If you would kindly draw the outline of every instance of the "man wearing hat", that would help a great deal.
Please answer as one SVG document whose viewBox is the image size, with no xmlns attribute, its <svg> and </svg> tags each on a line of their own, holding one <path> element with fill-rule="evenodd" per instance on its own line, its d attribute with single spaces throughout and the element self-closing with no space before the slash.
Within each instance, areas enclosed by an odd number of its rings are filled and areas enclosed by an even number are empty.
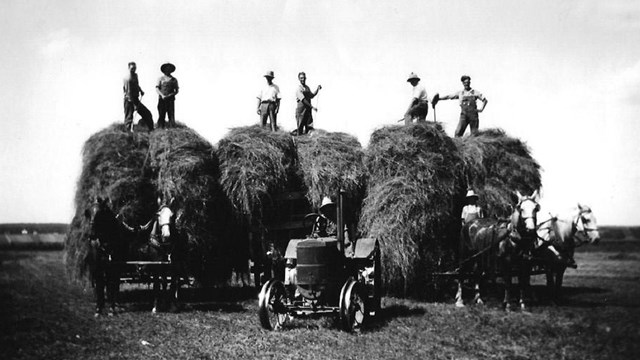
<svg viewBox="0 0 640 360">
<path fill-rule="evenodd" d="M 428 98 L 426 90 L 423 85 L 419 85 L 420 78 L 414 73 L 410 73 L 407 80 L 413 87 L 411 102 L 404 116 L 405 125 L 408 125 L 412 123 L 415 118 L 418 122 L 425 122 L 428 111 Z"/>
<path fill-rule="evenodd" d="M 479 197 L 472 189 L 468 189 L 466 196 L 466 205 L 463 207 L 461 215 L 462 225 L 464 226 L 474 220 L 479 218 L 483 218 L 483 212 L 480 206 L 476 205 Z"/>
<path fill-rule="evenodd" d="M 469 124 L 472 135 L 477 134 L 479 126 L 479 118 L 478 113 L 482 112 L 489 101 L 480 92 L 470 87 L 470 82 L 471 78 L 467 75 L 462 75 L 461 80 L 464 89 L 453 94 L 440 97 L 439 100 L 458 99 L 460 103 L 461 111 L 459 122 L 456 129 L 455 134 L 456 137 L 461 137 Z M 483 103 L 482 107 L 478 109 L 476 103 L 477 99 Z"/>
<path fill-rule="evenodd" d="M 267 83 L 265 87 L 263 87 L 257 97 L 258 99 L 257 112 L 260 117 L 262 126 L 266 128 L 267 122 L 267 118 L 270 118 L 271 130 L 276 132 L 277 128 L 277 116 L 279 109 L 281 97 L 279 87 L 273 83 L 274 73 L 273 71 L 267 71 L 264 76 Z"/>
<path fill-rule="evenodd" d="M 171 74 L 177 69 L 172 63 L 166 63 L 161 65 L 160 69 L 163 74 L 158 80 L 156 87 L 156 91 L 159 95 L 157 108 L 159 116 L 157 126 L 159 128 L 165 128 L 165 118 L 168 113 L 169 123 L 168 127 L 175 127 L 175 97 L 179 91 L 178 80 Z"/>
<path fill-rule="evenodd" d="M 144 92 L 139 85 L 138 76 L 136 72 L 137 66 L 135 62 L 129 62 L 128 65 L 129 72 L 123 80 L 124 104 L 124 111 L 125 117 L 124 122 L 126 131 L 133 131 L 133 115 L 135 110 L 141 117 L 140 122 L 149 128 L 149 130 L 153 130 L 153 122 L 151 113 L 140 101 L 139 96 L 144 96 Z"/>
</svg>

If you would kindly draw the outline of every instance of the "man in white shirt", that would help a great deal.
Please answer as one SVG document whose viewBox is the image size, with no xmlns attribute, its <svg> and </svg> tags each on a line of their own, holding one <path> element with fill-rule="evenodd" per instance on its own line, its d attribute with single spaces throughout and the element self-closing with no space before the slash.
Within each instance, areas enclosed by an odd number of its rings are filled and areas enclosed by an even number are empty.
<svg viewBox="0 0 640 360">
<path fill-rule="evenodd" d="M 428 111 L 428 98 L 426 90 L 423 85 L 419 85 L 420 78 L 414 73 L 410 73 L 407 81 L 413 86 L 411 102 L 404 116 L 405 125 L 408 125 L 412 123 L 415 118 L 419 122 L 425 122 Z"/>
<path fill-rule="evenodd" d="M 262 126 L 267 127 L 267 118 L 270 118 L 271 131 L 277 131 L 277 116 L 279 109 L 281 97 L 279 87 L 273 83 L 274 73 L 273 71 L 267 71 L 264 76 L 268 84 L 262 89 L 257 97 L 258 101 L 257 108 L 257 112 L 260 117 Z"/>
<path fill-rule="evenodd" d="M 462 225 L 464 226 L 472 221 L 476 219 L 483 218 L 483 212 L 481 207 L 477 203 L 479 196 L 471 189 L 469 189 L 466 195 L 466 204 L 462 210 L 461 217 Z"/>
</svg>

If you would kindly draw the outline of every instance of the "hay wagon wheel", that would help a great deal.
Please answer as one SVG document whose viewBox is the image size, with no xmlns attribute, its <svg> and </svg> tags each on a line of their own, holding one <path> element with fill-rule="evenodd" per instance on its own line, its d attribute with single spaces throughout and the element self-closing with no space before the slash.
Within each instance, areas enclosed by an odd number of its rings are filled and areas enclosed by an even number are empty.
<svg viewBox="0 0 640 360">
<path fill-rule="evenodd" d="M 259 316 L 262 327 L 269 330 L 278 330 L 284 325 L 287 320 L 286 297 L 286 291 L 283 283 L 276 279 L 272 279 L 263 285 L 259 295 Z"/>
<path fill-rule="evenodd" d="M 349 278 L 342 288 L 339 301 L 340 301 L 339 313 L 340 317 L 340 322 L 343 330 L 350 332 L 362 328 L 365 321 L 368 316 L 368 312 L 366 308 L 365 294 L 360 283 L 352 278 Z"/>
</svg>

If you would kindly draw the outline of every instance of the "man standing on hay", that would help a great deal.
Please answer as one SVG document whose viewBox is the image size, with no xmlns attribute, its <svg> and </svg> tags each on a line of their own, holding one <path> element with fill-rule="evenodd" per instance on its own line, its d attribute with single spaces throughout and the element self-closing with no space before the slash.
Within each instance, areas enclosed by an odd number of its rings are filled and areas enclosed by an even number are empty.
<svg viewBox="0 0 640 360">
<path fill-rule="evenodd" d="M 428 98 L 426 90 L 424 86 L 419 84 L 420 78 L 414 73 L 410 73 L 407 80 L 413 87 L 412 94 L 412 98 L 409 106 L 404 116 L 405 125 L 408 125 L 412 123 L 415 118 L 419 122 L 426 122 L 426 117 L 428 113 Z"/>
<path fill-rule="evenodd" d="M 461 110 L 460 118 L 455 133 L 455 137 L 462 137 L 468 125 L 470 126 L 470 130 L 473 135 L 478 134 L 479 122 L 479 118 L 478 114 L 483 111 L 489 101 L 478 91 L 470 87 L 470 82 L 471 78 L 467 75 L 463 75 L 461 79 L 464 89 L 453 94 L 440 97 L 439 100 L 459 99 Z M 482 107 L 478 109 L 476 103 L 478 99 L 483 103 Z"/>
<path fill-rule="evenodd" d="M 281 97 L 279 87 L 273 83 L 274 73 L 273 71 L 267 71 L 264 76 L 266 80 L 267 84 L 260 92 L 258 96 L 258 105 L 257 112 L 260 117 L 262 126 L 266 127 L 268 117 L 270 120 L 271 128 L 272 132 L 277 130 L 277 116 L 279 109 Z"/>
<path fill-rule="evenodd" d="M 303 72 L 299 72 L 298 77 L 300 84 L 296 92 L 296 96 L 297 104 L 296 109 L 297 135 L 307 134 L 312 128 L 313 119 L 312 116 L 312 110 L 316 110 L 318 109 L 312 106 L 311 101 L 322 87 L 319 84 L 315 92 L 312 92 L 306 84 L 306 74 Z"/>
<path fill-rule="evenodd" d="M 151 113 L 140 101 L 139 96 L 144 96 L 144 91 L 140 88 L 137 73 L 136 74 L 137 67 L 135 62 L 128 63 L 129 73 L 123 80 L 124 104 L 124 109 L 125 117 L 124 122 L 126 131 L 133 131 L 133 114 L 135 110 L 141 117 L 140 122 L 151 130 L 153 130 L 153 122 Z"/>
<path fill-rule="evenodd" d="M 177 79 L 171 75 L 177 68 L 171 63 L 164 63 L 160 69 L 163 74 L 158 80 L 156 87 L 156 91 L 159 95 L 157 108 L 159 116 L 157 126 L 159 128 L 165 128 L 165 118 L 168 114 L 169 122 L 168 127 L 175 127 L 175 96 L 179 93 L 179 88 Z"/>
</svg>

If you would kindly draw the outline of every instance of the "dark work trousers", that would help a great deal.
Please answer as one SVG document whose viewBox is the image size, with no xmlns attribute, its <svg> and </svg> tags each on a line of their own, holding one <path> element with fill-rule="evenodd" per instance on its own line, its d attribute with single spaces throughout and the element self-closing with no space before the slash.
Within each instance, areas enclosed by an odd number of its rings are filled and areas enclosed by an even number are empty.
<svg viewBox="0 0 640 360">
<path fill-rule="evenodd" d="M 308 107 L 301 100 L 297 104 L 296 111 L 297 133 L 299 135 L 306 134 L 311 130 L 311 126 L 313 122 L 312 113 L 312 108 Z"/>
<path fill-rule="evenodd" d="M 469 112 L 464 112 L 460 114 L 460 118 L 455 133 L 455 137 L 462 137 L 467 127 L 470 126 L 471 134 L 475 136 L 478 132 L 479 126 L 479 119 L 477 111 L 471 111 Z"/>
<path fill-rule="evenodd" d="M 276 102 L 262 102 L 260 106 L 261 111 L 260 115 L 262 127 L 267 127 L 267 119 L 270 118 L 270 124 L 272 132 L 277 130 L 277 115 L 275 112 L 276 106 Z"/>
<path fill-rule="evenodd" d="M 148 127 L 149 130 L 153 130 L 154 127 L 151 112 L 141 103 L 139 99 L 131 99 L 133 100 L 124 99 L 125 128 L 128 132 L 133 130 L 133 115 L 135 110 L 141 117 L 140 123 Z"/>
<path fill-rule="evenodd" d="M 173 98 L 169 99 L 165 99 L 159 98 L 157 107 L 159 116 L 158 121 L 158 128 L 165 128 L 165 118 L 168 114 L 168 127 L 175 127 L 175 99 Z"/>
<path fill-rule="evenodd" d="M 413 105 L 404 118 L 405 124 L 406 125 L 412 124 L 414 119 L 417 119 L 417 122 L 426 122 L 426 118 L 429 110 L 428 103 L 427 101 L 419 101 Z"/>
</svg>

